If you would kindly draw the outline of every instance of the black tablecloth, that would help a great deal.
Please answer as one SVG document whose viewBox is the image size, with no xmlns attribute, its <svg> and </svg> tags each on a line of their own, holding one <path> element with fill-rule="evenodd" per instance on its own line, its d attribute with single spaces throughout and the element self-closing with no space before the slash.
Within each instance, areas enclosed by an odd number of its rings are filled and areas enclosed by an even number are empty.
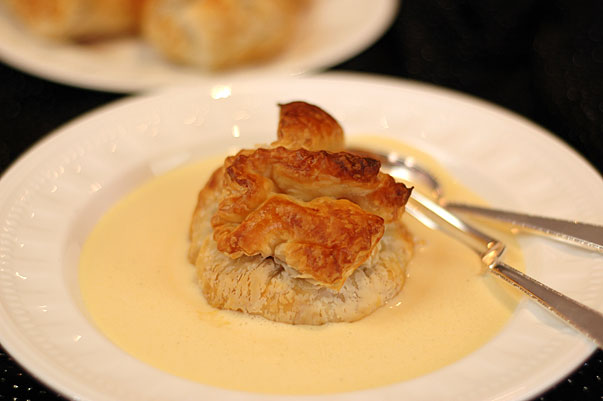
<svg viewBox="0 0 603 401">
<path fill-rule="evenodd" d="M 472 94 L 512 110 L 543 126 L 574 148 L 601 172 L 603 167 L 603 3 L 598 1 L 547 1 L 525 0 L 517 4 L 507 1 L 405 0 L 392 26 L 380 40 L 364 52 L 331 69 L 369 72 L 432 83 Z M 120 98 L 125 95 L 76 88 L 46 81 L 0 64 L 0 172 L 5 170 L 20 154 L 49 132 L 82 113 Z M 597 351 L 570 376 L 535 400 L 603 400 L 603 351 Z M 55 400 L 61 397 L 31 377 L 0 348 L 0 400 Z"/>
</svg>

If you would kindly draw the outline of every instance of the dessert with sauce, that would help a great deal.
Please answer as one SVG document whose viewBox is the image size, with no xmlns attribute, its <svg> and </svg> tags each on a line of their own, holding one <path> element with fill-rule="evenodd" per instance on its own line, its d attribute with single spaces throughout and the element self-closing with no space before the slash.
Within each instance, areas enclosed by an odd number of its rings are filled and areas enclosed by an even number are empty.
<svg viewBox="0 0 603 401">
<path fill-rule="evenodd" d="M 319 325 L 330 322 L 351 322 L 367 316 L 398 294 L 405 281 L 405 267 L 412 255 L 413 241 L 402 220 L 405 204 L 412 190 L 380 171 L 379 161 L 345 152 L 343 130 L 334 118 L 318 107 L 304 102 L 292 102 L 281 106 L 277 140 L 269 146 L 243 150 L 225 160 L 223 165 L 214 172 L 199 194 L 190 229 L 189 259 L 197 268 L 201 289 L 209 304 L 217 308 L 240 311 L 283 323 Z"/>
<path fill-rule="evenodd" d="M 298 102 L 282 107 L 277 142 L 260 149 L 245 150 L 225 160 L 218 133 L 203 131 L 198 144 L 215 155 L 162 172 L 141 183 L 135 176 L 136 186 L 108 208 L 87 236 L 81 252 L 78 279 L 85 311 L 99 331 L 129 355 L 169 374 L 217 388 L 262 394 L 295 395 L 346 393 L 391 385 L 439 370 L 481 348 L 505 327 L 521 296 L 519 292 L 489 274 L 484 275 L 481 259 L 470 248 L 464 247 L 443 232 L 426 227 L 384 196 L 393 188 L 388 177 L 378 174 L 371 161 L 341 153 L 344 137 L 338 123 L 317 107 Z M 412 156 L 437 173 L 448 195 L 474 204 L 484 201 L 465 187 L 429 155 L 396 139 L 410 133 L 394 130 L 392 138 L 373 133 L 354 132 L 348 137 L 349 146 L 385 149 Z M 351 253 L 325 254 L 340 264 L 327 263 L 324 272 L 297 250 L 314 250 L 329 246 L 346 245 Z M 511 233 L 502 238 L 509 246 L 506 260 L 525 269 L 517 240 Z M 286 224 L 292 210 L 301 212 L 297 221 L 313 225 Z M 124 354 L 108 347 L 108 356 L 121 358 Z M 381 224 L 383 229 L 362 226 L 366 222 Z M 343 212 L 351 218 L 329 220 Z M 110 206 L 102 196 L 94 204 Z M 321 232 L 332 223 L 333 227 L 321 237 Z M 412 246 L 405 227 L 412 233 Z"/>
</svg>

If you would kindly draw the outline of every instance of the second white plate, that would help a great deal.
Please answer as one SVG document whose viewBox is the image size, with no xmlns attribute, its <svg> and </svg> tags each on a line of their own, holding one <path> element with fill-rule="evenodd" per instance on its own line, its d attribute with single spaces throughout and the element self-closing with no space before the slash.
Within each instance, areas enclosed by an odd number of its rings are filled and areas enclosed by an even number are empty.
<svg viewBox="0 0 603 401">
<path fill-rule="evenodd" d="M 50 80 L 86 88 L 127 93 L 194 81 L 203 82 L 218 79 L 229 79 L 241 76 L 250 77 L 262 75 L 279 76 L 295 76 L 324 69 L 342 62 L 365 49 L 378 39 L 390 25 L 397 12 L 398 0 L 321 0 L 314 1 L 296 37 L 282 54 L 264 63 L 253 66 L 245 66 L 229 72 L 213 74 L 173 64 L 161 58 L 138 38 L 123 38 L 87 46 L 52 42 L 33 35 L 9 16 L 0 4 L 0 57 L 6 63 L 30 73 Z"/>
</svg>

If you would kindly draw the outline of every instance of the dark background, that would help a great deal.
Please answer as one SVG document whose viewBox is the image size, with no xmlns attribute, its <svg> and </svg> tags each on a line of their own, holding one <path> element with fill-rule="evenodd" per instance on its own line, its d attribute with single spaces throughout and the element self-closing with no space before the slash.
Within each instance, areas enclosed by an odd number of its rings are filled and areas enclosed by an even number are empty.
<svg viewBox="0 0 603 401">
<path fill-rule="evenodd" d="M 579 152 L 601 173 L 603 169 L 603 1 L 499 1 L 405 0 L 392 26 L 380 40 L 361 54 L 331 69 L 361 71 L 400 77 L 431 83 L 469 93 L 512 110 L 546 128 Z M 124 95 L 75 88 L 39 79 L 0 63 L 0 172 L 4 171 L 17 157 L 43 136 L 82 113 L 120 98 Z M 603 352 L 599 350 L 566 379 L 534 400 L 549 401 L 574 400 L 603 401 Z M 0 348 L 0 400 L 53 400 L 62 399 L 56 393 L 35 381 Z"/>
</svg>

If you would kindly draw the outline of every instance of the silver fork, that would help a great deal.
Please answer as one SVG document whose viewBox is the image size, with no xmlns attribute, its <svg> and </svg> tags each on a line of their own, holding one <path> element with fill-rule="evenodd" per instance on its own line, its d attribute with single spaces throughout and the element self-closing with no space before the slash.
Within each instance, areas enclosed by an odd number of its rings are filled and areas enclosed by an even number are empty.
<svg viewBox="0 0 603 401">
<path fill-rule="evenodd" d="M 488 271 L 518 288 L 558 317 L 595 342 L 598 347 L 603 349 L 603 314 L 580 303 L 552 289 L 499 260 L 506 246 L 500 241 L 469 225 L 445 208 L 439 205 L 417 191 L 414 191 L 406 207 L 407 212 L 424 224 L 433 229 L 439 229 L 447 233 L 471 248 L 478 254 Z"/>
</svg>

